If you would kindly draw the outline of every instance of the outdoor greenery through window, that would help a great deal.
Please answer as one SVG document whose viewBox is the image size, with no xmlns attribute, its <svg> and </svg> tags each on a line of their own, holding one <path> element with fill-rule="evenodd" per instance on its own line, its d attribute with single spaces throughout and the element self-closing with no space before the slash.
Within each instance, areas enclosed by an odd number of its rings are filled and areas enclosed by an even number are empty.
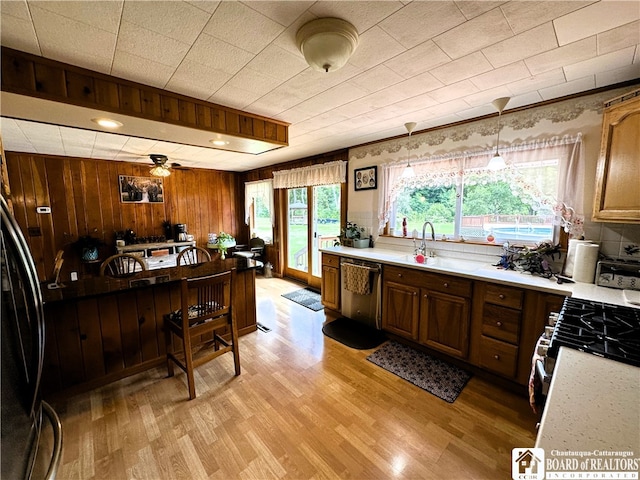
<svg viewBox="0 0 640 480">
<path fill-rule="evenodd" d="M 271 244 L 273 240 L 273 185 L 272 180 L 263 180 L 265 181 L 247 182 L 245 185 L 245 213 L 251 236 L 259 237 L 264 240 L 266 244 Z"/>
<path fill-rule="evenodd" d="M 387 221 L 395 236 L 402 236 L 404 218 L 407 223 L 407 237 L 421 238 L 424 221 L 433 222 L 437 238 L 464 239 L 494 242 L 515 241 L 522 243 L 538 243 L 544 240 L 554 240 L 554 226 L 558 223 L 556 207 L 570 185 L 574 190 L 580 179 L 573 178 L 570 169 L 579 165 L 580 137 L 554 139 L 512 148 L 507 153 L 507 168 L 497 171 L 487 169 L 490 153 L 450 155 L 414 162 L 415 176 L 407 179 L 401 176 L 401 169 L 394 165 L 385 170 L 386 179 L 391 183 L 385 199 L 386 203 L 381 212 L 381 220 Z"/>
</svg>

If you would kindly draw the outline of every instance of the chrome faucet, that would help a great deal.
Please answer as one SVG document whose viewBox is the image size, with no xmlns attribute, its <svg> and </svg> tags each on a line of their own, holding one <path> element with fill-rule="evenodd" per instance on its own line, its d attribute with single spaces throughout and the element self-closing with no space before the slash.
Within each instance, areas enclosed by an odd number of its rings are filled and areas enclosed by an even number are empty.
<svg viewBox="0 0 640 480">
<path fill-rule="evenodd" d="M 426 226 L 429 225 L 431 230 L 431 240 L 435 242 L 435 236 L 433 224 L 429 221 L 427 221 L 423 224 L 422 233 L 422 240 L 420 246 L 420 251 L 423 255 L 427 255 L 426 234 Z M 429 253 L 430 257 L 434 256 L 433 251 Z"/>
</svg>

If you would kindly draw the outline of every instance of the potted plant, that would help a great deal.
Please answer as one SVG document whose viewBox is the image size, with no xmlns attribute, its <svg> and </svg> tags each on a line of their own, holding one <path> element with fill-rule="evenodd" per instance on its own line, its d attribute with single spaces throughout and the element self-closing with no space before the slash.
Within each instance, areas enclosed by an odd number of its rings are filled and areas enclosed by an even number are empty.
<svg viewBox="0 0 640 480">
<path fill-rule="evenodd" d="M 235 246 L 236 242 L 235 238 L 231 235 L 221 231 L 217 237 L 217 241 L 218 249 L 221 254 L 222 259 L 226 258 L 228 248 Z"/>
<path fill-rule="evenodd" d="M 356 248 L 365 248 L 369 246 L 369 238 L 361 238 L 366 230 L 362 227 L 358 227 L 357 223 L 351 222 L 347 222 L 346 227 L 342 229 L 341 240 L 343 245 L 348 246 L 352 246 Z"/>
<path fill-rule="evenodd" d="M 89 235 L 84 235 L 79 237 L 77 241 L 72 244 L 73 248 L 77 251 L 83 261 L 88 262 L 94 261 L 98 260 L 99 255 L 98 248 L 106 244 L 100 239 Z"/>
</svg>

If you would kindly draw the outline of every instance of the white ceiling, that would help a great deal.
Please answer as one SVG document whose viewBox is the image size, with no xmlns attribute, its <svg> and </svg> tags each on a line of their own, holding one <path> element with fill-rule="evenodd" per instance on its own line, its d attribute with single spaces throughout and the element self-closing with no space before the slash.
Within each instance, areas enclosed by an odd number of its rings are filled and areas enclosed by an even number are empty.
<svg viewBox="0 0 640 480">
<path fill-rule="evenodd" d="M 211 149 L 2 118 L 1 131 L 5 150 L 129 161 L 150 153 L 162 153 L 185 166 L 241 171 L 310 156 L 406 133 L 404 122 L 417 121 L 416 131 L 496 112 L 490 102 L 497 97 L 512 96 L 506 110 L 625 81 L 640 78 L 640 1 L 256 1 L 0 1 L 2 45 L 85 68 L 291 123 L 289 130 L 289 147 L 258 155 L 240 154 Z M 358 48 L 347 65 L 334 73 L 317 72 L 308 67 L 295 44 L 295 34 L 300 26 L 316 17 L 344 18 L 356 27 L 360 36 Z"/>
</svg>

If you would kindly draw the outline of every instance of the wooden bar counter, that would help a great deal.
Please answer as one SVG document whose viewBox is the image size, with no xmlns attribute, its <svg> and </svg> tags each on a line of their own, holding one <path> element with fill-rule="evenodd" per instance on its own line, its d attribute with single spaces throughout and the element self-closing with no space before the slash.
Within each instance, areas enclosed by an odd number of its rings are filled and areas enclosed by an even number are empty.
<svg viewBox="0 0 640 480">
<path fill-rule="evenodd" d="M 46 283 L 41 285 L 45 307 L 45 356 L 42 383 L 45 396 L 57 393 L 69 394 L 97 387 L 160 365 L 165 362 L 165 345 L 163 327 L 163 315 L 180 308 L 180 279 L 193 278 L 235 270 L 233 289 L 233 308 L 240 336 L 256 330 L 255 270 L 259 264 L 253 260 L 233 257 L 225 260 L 218 259 L 200 265 L 168 268 L 142 272 L 131 278 L 117 279 L 106 277 L 93 277 L 65 283 L 61 288 L 49 289 Z"/>
</svg>

